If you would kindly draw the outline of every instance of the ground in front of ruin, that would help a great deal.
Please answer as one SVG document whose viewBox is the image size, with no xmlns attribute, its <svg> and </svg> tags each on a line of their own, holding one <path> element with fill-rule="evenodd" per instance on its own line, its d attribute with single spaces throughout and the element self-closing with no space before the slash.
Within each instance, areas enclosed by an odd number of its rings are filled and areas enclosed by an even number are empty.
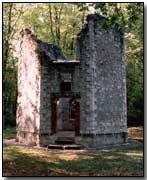
<svg viewBox="0 0 147 180">
<path fill-rule="evenodd" d="M 128 131 L 129 132 L 128 136 L 131 141 L 129 141 L 128 145 L 113 146 L 109 147 L 104 147 L 99 149 L 95 149 L 69 150 L 49 150 L 46 148 L 41 148 L 24 146 L 16 144 L 12 138 L 16 137 L 15 136 L 15 129 L 9 129 L 9 134 L 6 129 L 4 132 L 3 159 L 3 176 L 143 176 L 143 133 L 142 128 L 129 128 Z"/>
</svg>

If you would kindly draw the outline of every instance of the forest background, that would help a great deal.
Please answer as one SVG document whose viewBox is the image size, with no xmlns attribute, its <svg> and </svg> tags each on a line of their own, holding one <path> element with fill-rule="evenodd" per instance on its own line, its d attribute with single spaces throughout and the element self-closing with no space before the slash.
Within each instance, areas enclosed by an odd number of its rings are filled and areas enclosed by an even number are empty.
<svg viewBox="0 0 147 180">
<path fill-rule="evenodd" d="M 86 22 L 86 16 L 89 14 L 94 12 L 106 17 L 106 21 L 103 27 L 106 31 L 117 25 L 123 29 L 125 37 L 125 53 L 126 67 L 127 89 L 127 106 L 128 126 L 143 126 L 144 112 L 143 76 L 144 70 L 143 47 L 143 27 L 144 4 L 136 2 L 134 3 L 3 3 L 3 75 L 3 119 L 4 127 L 15 126 L 16 120 L 17 96 L 17 78 L 18 46 L 20 38 L 20 31 L 24 28 L 29 28 L 40 39 L 50 44 L 54 44 L 60 46 L 64 54 L 67 59 L 76 59 L 76 39 L 77 35 L 84 26 Z"/>
</svg>

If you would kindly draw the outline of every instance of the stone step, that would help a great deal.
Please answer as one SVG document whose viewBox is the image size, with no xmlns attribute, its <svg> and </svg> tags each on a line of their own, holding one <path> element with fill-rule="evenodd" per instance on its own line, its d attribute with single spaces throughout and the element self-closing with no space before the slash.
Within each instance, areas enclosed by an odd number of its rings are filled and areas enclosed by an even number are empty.
<svg viewBox="0 0 147 180">
<path fill-rule="evenodd" d="M 68 150 L 80 150 L 81 148 L 81 146 L 80 145 L 72 144 L 68 145 L 60 144 L 49 144 L 48 147 L 48 149 L 55 149 Z"/>
<path fill-rule="evenodd" d="M 63 145 L 69 144 L 67 145 L 71 144 L 75 144 L 75 142 L 74 138 L 70 137 L 58 137 L 55 142 L 57 144 L 65 144 Z"/>
</svg>

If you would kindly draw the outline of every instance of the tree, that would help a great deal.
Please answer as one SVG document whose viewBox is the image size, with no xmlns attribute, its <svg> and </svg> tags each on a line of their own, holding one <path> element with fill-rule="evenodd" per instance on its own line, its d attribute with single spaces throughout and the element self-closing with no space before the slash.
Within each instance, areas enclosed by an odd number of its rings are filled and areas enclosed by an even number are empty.
<svg viewBox="0 0 147 180">
<path fill-rule="evenodd" d="M 17 77 L 16 66 L 16 58 L 14 58 L 13 53 L 15 49 L 14 44 L 15 37 L 17 30 L 17 24 L 23 12 L 22 8 L 22 4 L 19 8 L 16 9 L 16 5 L 13 3 L 4 3 L 3 6 L 3 52 L 3 103 L 4 107 L 3 112 L 4 121 L 3 122 L 11 124 L 15 124 L 15 116 L 14 116 L 16 108 L 16 81 Z"/>
<path fill-rule="evenodd" d="M 3 90 L 4 114 L 6 119 L 11 119 L 15 118 L 16 100 L 16 78 L 17 70 L 16 66 L 17 60 L 15 56 L 15 45 L 18 39 L 20 30 L 25 27 L 29 28 L 43 41 L 60 46 L 67 59 L 76 59 L 76 39 L 77 35 L 81 30 L 84 25 L 87 14 L 91 13 L 90 8 L 94 12 L 106 17 L 106 23 L 102 24 L 102 26 L 106 31 L 116 26 L 116 25 L 121 27 L 125 33 L 125 41 L 126 63 L 127 85 L 127 92 L 128 124 L 143 124 L 143 3 L 108 3 L 102 2 L 104 3 L 3 3 L 3 48 L 4 46 L 3 55 L 3 84 L 4 92 Z"/>
<path fill-rule="evenodd" d="M 72 58 L 76 58 L 76 50 L 75 52 L 76 46 L 76 38 L 77 34 L 80 30 L 81 29 L 84 22 L 84 20 L 80 20 L 84 18 L 83 16 L 83 12 L 79 11 L 79 8 L 73 3 L 38 3 L 37 5 L 33 5 L 29 7 L 29 11 L 26 11 L 23 17 L 22 16 L 23 24 L 24 26 L 29 28 L 42 40 L 51 44 L 55 44 L 61 47 L 66 57 L 71 59 Z"/>
</svg>

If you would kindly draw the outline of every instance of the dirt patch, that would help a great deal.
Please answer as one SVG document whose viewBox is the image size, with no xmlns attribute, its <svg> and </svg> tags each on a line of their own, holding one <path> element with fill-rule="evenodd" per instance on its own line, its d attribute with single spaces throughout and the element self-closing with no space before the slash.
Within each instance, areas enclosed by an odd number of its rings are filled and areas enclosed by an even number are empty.
<svg viewBox="0 0 147 180">
<path fill-rule="evenodd" d="M 128 128 L 128 139 L 130 140 L 131 139 L 136 140 L 143 141 L 143 127 L 130 127 L 132 128 Z"/>
</svg>

